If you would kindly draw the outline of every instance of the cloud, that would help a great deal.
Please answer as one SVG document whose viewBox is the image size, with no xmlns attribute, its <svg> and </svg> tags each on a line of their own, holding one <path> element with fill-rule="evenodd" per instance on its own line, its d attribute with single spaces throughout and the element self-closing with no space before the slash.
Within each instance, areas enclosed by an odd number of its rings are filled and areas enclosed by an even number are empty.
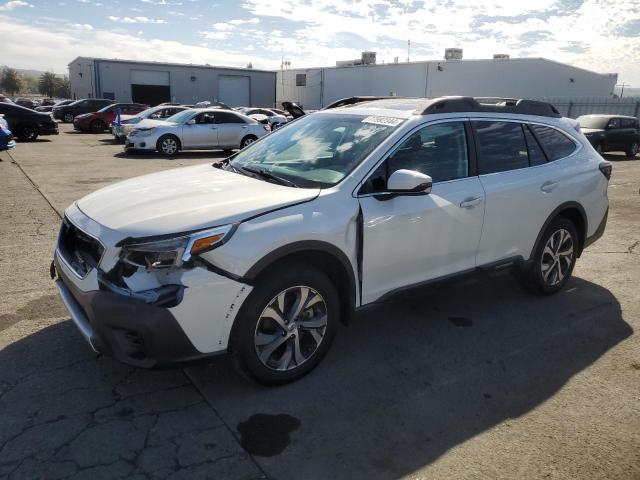
<svg viewBox="0 0 640 480">
<path fill-rule="evenodd" d="M 129 24 L 167 24 L 166 20 L 160 19 L 155 19 L 144 16 L 126 17 L 113 16 L 109 16 L 108 19 L 114 22 Z"/>
<path fill-rule="evenodd" d="M 88 24 L 82 24 L 76 23 L 74 24 L 69 24 L 69 26 L 75 29 L 79 30 L 90 31 L 94 30 L 94 28 L 92 25 Z"/>
<path fill-rule="evenodd" d="M 3 11 L 11 11 L 19 7 L 33 7 L 33 5 L 32 5 L 27 2 L 20 0 L 13 0 L 0 5 L 0 12 Z"/>
</svg>

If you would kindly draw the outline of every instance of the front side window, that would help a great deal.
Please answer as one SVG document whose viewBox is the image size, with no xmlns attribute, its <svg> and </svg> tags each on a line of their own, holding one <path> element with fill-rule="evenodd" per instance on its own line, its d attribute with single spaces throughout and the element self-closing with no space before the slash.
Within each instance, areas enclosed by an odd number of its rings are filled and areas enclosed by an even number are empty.
<svg viewBox="0 0 640 480">
<path fill-rule="evenodd" d="M 327 187 L 337 184 L 359 164 L 386 138 L 402 123 L 402 119 L 383 117 L 328 113 L 322 112 L 305 116 L 289 124 L 286 128 L 278 129 L 249 147 L 239 152 L 229 166 L 239 170 L 244 167 L 263 170 L 291 181 L 302 187 Z"/>
<path fill-rule="evenodd" d="M 479 174 L 489 174 L 529 167 L 528 151 L 523 129 L 521 124 L 512 122 L 492 121 L 475 121 L 471 123 L 474 129 L 478 154 L 478 164 Z"/>
<path fill-rule="evenodd" d="M 553 161 L 567 156 L 574 152 L 576 148 L 574 141 L 570 139 L 564 134 L 553 128 L 540 125 L 530 125 L 550 161 Z"/>
<path fill-rule="evenodd" d="M 174 123 L 184 123 L 191 119 L 193 117 L 194 111 L 195 110 L 188 109 L 179 112 L 166 119 L 166 121 Z"/>
<path fill-rule="evenodd" d="M 616 129 L 620 128 L 620 119 L 618 118 L 613 118 L 611 119 L 610 119 L 607 125 L 607 128 L 610 129 Z"/>
<path fill-rule="evenodd" d="M 215 121 L 214 114 L 210 112 L 200 113 L 196 118 L 196 123 L 199 124 L 211 124 L 215 123 Z"/>
</svg>

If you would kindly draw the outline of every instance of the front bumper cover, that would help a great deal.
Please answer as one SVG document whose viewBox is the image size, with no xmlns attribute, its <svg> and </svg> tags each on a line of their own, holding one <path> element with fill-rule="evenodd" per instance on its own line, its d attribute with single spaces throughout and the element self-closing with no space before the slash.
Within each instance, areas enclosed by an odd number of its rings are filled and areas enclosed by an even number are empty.
<svg viewBox="0 0 640 480">
<path fill-rule="evenodd" d="M 78 289 L 65 273 L 55 257 L 52 271 L 53 275 L 57 274 L 56 286 L 66 307 L 79 330 L 95 351 L 111 356 L 124 363 L 143 368 L 164 368 L 202 361 L 226 353 L 222 351 L 204 354 L 198 351 L 188 338 L 169 309 L 148 304 L 138 299 L 103 290 L 84 292 Z"/>
</svg>

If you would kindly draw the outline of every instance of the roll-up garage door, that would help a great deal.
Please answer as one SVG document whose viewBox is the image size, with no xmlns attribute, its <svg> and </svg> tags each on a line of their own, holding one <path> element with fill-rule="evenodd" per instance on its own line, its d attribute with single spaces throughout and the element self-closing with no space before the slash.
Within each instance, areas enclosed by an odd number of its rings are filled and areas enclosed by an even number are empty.
<svg viewBox="0 0 640 480">
<path fill-rule="evenodd" d="M 169 102 L 171 98 L 170 89 L 170 75 L 168 71 L 140 70 L 131 70 L 131 85 L 132 101 L 152 105 L 156 105 L 160 103 Z"/>
<path fill-rule="evenodd" d="M 226 75 L 220 75 L 218 78 L 218 83 L 219 101 L 220 101 L 232 107 L 250 106 L 250 79 L 248 76 Z"/>
</svg>

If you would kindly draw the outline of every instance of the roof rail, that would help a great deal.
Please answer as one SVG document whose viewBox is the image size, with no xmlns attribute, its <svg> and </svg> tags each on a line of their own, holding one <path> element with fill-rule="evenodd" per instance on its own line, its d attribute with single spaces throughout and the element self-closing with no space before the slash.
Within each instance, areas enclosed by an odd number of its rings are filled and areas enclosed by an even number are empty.
<svg viewBox="0 0 640 480">
<path fill-rule="evenodd" d="M 424 115 L 427 114 L 450 113 L 464 112 L 497 113 L 509 113 L 542 116 L 559 118 L 561 116 L 559 112 L 554 106 L 549 103 L 535 100 L 508 98 L 480 97 L 472 97 L 453 96 L 449 97 L 440 97 L 427 100 L 424 106 L 418 109 L 415 113 Z"/>
<path fill-rule="evenodd" d="M 402 98 L 403 97 L 391 96 L 354 96 L 341 99 L 334 102 L 323 108 L 323 110 L 336 108 L 355 104 L 365 102 L 377 100 Z"/>
</svg>

